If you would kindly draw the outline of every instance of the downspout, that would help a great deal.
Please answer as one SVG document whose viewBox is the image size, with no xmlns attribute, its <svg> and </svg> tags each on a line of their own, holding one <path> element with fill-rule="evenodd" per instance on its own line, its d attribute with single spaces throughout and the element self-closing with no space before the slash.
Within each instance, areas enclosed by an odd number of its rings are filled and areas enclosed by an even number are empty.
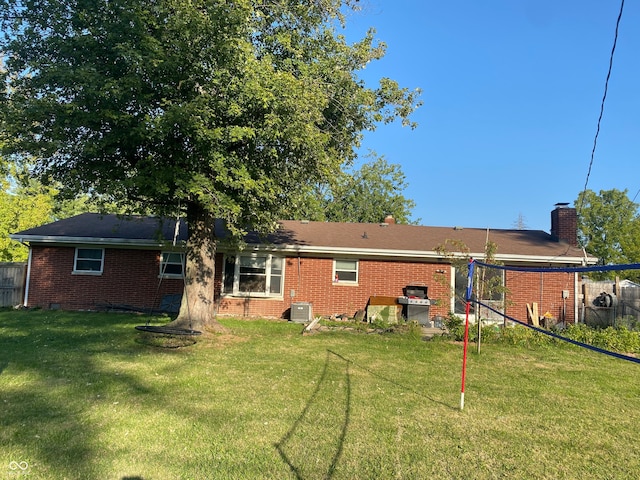
<svg viewBox="0 0 640 480">
<path fill-rule="evenodd" d="M 574 272 L 574 298 L 573 296 L 574 303 L 574 323 L 576 326 L 579 322 L 580 323 L 578 315 L 579 315 L 579 305 L 578 296 L 579 292 L 578 281 L 579 275 L 578 277 L 578 272 Z"/>
<path fill-rule="evenodd" d="M 32 250 L 30 246 L 27 247 L 29 248 L 28 253 L 27 272 L 25 282 L 25 288 L 23 306 L 26 308 L 28 305 L 29 290 L 32 259 Z"/>
</svg>

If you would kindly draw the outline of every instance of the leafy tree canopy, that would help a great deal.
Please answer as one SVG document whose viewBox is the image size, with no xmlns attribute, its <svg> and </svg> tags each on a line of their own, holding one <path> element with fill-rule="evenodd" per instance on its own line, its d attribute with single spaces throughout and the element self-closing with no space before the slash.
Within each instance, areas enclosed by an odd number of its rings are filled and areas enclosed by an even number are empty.
<svg viewBox="0 0 640 480">
<path fill-rule="evenodd" d="M 602 265 L 634 263 L 640 262 L 640 216 L 638 212 L 639 205 L 630 200 L 626 191 L 612 190 L 602 190 L 597 194 L 590 190 L 583 191 L 574 203 L 578 211 L 578 236 L 580 242 L 590 254 L 597 257 Z M 601 278 L 607 278 L 615 274 L 615 272 L 603 272 Z M 631 274 L 630 278 L 639 279 Z"/>
<path fill-rule="evenodd" d="M 20 243 L 9 238 L 11 234 L 84 212 L 100 210 L 104 212 L 117 213 L 117 207 L 99 202 L 87 195 L 81 195 L 74 198 L 66 198 L 60 195 L 59 187 L 44 184 L 29 175 L 29 169 L 27 165 L 8 164 L 0 178 L 0 262 L 21 262 L 27 259 L 28 249 Z"/>
<path fill-rule="evenodd" d="M 294 218 L 321 221 L 375 223 L 381 221 L 390 214 L 399 223 L 415 223 L 410 219 L 411 211 L 415 206 L 415 202 L 402 194 L 408 184 L 400 165 L 388 163 L 384 158 L 380 157 L 363 164 L 359 169 L 346 170 L 338 173 L 331 183 L 316 187 L 304 192 L 302 200 L 304 206 Z"/>
<path fill-rule="evenodd" d="M 55 189 L 44 186 L 38 182 L 27 177 L 6 174 L 0 177 L 1 188 L 0 193 L 0 262 L 22 262 L 27 260 L 28 250 L 24 245 L 9 238 L 9 234 L 44 224 L 51 220 L 54 207 Z"/>
<path fill-rule="evenodd" d="M 13 158 L 30 154 L 36 161 L 33 173 L 42 179 L 58 182 L 71 192 L 95 194 L 135 211 L 148 210 L 161 214 L 185 213 L 190 227 L 186 272 L 187 296 L 195 300 L 190 311 L 201 318 L 212 317 L 211 283 L 215 250 L 213 218 L 224 219 L 230 232 L 240 234 L 248 227 L 268 231 L 277 219 L 295 212 L 300 186 L 326 183 L 354 160 L 363 133 L 397 118 L 411 127 L 410 114 L 417 105 L 418 92 L 400 88 L 396 82 L 384 77 L 376 88 L 368 88 L 356 74 L 371 61 L 382 57 L 386 46 L 375 41 L 373 29 L 353 45 L 336 31 L 344 25 L 343 9 L 357 7 L 358 0 L 261 1 L 251 0 L 44 0 L 36 2 L 6 0 L 0 4 L 0 21 L 3 34 L 0 49 L 5 55 L 5 89 L 1 109 L 5 150 Z"/>
</svg>

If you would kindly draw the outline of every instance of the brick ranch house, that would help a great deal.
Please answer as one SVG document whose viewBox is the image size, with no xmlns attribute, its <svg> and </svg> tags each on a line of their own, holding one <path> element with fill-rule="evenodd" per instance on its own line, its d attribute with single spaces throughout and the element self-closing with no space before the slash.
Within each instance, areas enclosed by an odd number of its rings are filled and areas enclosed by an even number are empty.
<svg viewBox="0 0 640 480">
<path fill-rule="evenodd" d="M 451 260 L 457 255 L 451 245 L 465 245 L 471 257 L 483 259 L 487 239 L 497 245 L 496 260 L 513 266 L 579 266 L 596 262 L 577 246 L 575 209 L 559 203 L 551 213 L 551 233 L 531 230 L 498 230 L 400 225 L 388 217 L 383 223 L 338 223 L 299 221 L 281 221 L 278 230 L 264 242 L 249 234 L 243 251 L 230 251 L 220 246 L 216 255 L 216 272 L 212 286 L 218 315 L 288 318 L 292 305 L 308 305 L 315 315 L 354 314 L 379 297 L 394 301 L 407 285 L 426 285 L 431 303 L 429 316 L 446 316 L 449 312 L 464 313 L 464 303 L 456 299 L 465 289 L 467 272 L 463 262 Z M 120 307 L 151 311 L 159 309 L 168 298 L 179 298 L 183 289 L 181 246 L 187 238 L 187 227 L 184 223 L 150 217 L 123 217 L 87 213 L 10 235 L 29 246 L 29 255 L 24 306 L 71 310 L 97 310 Z M 571 322 L 578 318 L 581 299 L 581 277 L 574 273 L 527 273 L 506 271 L 500 273 L 508 298 L 493 298 L 493 304 L 515 318 L 527 320 L 527 304 L 538 303 L 541 314 L 548 311 L 555 317 Z"/>
</svg>

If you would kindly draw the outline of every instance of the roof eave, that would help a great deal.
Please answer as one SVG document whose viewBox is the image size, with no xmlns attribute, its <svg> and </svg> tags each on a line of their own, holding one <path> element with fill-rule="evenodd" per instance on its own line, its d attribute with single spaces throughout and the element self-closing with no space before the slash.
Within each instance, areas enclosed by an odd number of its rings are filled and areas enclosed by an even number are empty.
<svg viewBox="0 0 640 480">
<path fill-rule="evenodd" d="M 83 237 L 61 236 L 22 235 L 10 234 L 9 237 L 13 240 L 23 243 L 51 244 L 97 245 L 118 247 L 116 246 L 155 247 L 164 247 L 172 242 L 168 240 L 162 241 L 154 241 L 147 239 L 106 238 L 100 237 Z"/>
<path fill-rule="evenodd" d="M 474 253 L 464 254 L 457 252 L 448 254 L 445 258 L 440 252 L 415 250 L 369 249 L 341 247 L 285 245 L 285 246 L 262 244 L 247 245 L 244 250 L 265 251 L 276 251 L 285 253 L 302 254 L 337 255 L 367 257 L 375 257 L 381 259 L 395 259 L 399 258 L 446 261 L 447 259 L 476 258 L 484 258 L 484 253 Z M 533 263 L 591 265 L 597 262 L 596 257 L 570 256 L 560 256 L 504 254 L 494 256 L 496 261 L 506 263 Z"/>
</svg>

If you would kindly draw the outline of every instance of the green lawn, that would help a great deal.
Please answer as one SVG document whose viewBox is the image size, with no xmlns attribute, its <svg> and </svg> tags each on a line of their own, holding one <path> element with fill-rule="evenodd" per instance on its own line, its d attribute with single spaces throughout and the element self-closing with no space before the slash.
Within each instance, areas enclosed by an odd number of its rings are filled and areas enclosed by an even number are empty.
<svg viewBox="0 0 640 480">
<path fill-rule="evenodd" d="M 484 344 L 480 356 L 470 347 L 464 412 L 459 410 L 462 345 L 440 341 L 424 342 L 410 335 L 325 332 L 302 337 L 300 324 L 272 321 L 221 320 L 231 333 L 202 338 L 193 346 L 171 349 L 154 347 L 132 327 L 146 320 L 131 315 L 2 310 L 0 318 L 0 478 L 57 479 L 393 479 L 561 479 L 627 479 L 639 477 L 640 365 L 570 346 L 540 346 L 533 348 L 502 344 Z"/>
</svg>

